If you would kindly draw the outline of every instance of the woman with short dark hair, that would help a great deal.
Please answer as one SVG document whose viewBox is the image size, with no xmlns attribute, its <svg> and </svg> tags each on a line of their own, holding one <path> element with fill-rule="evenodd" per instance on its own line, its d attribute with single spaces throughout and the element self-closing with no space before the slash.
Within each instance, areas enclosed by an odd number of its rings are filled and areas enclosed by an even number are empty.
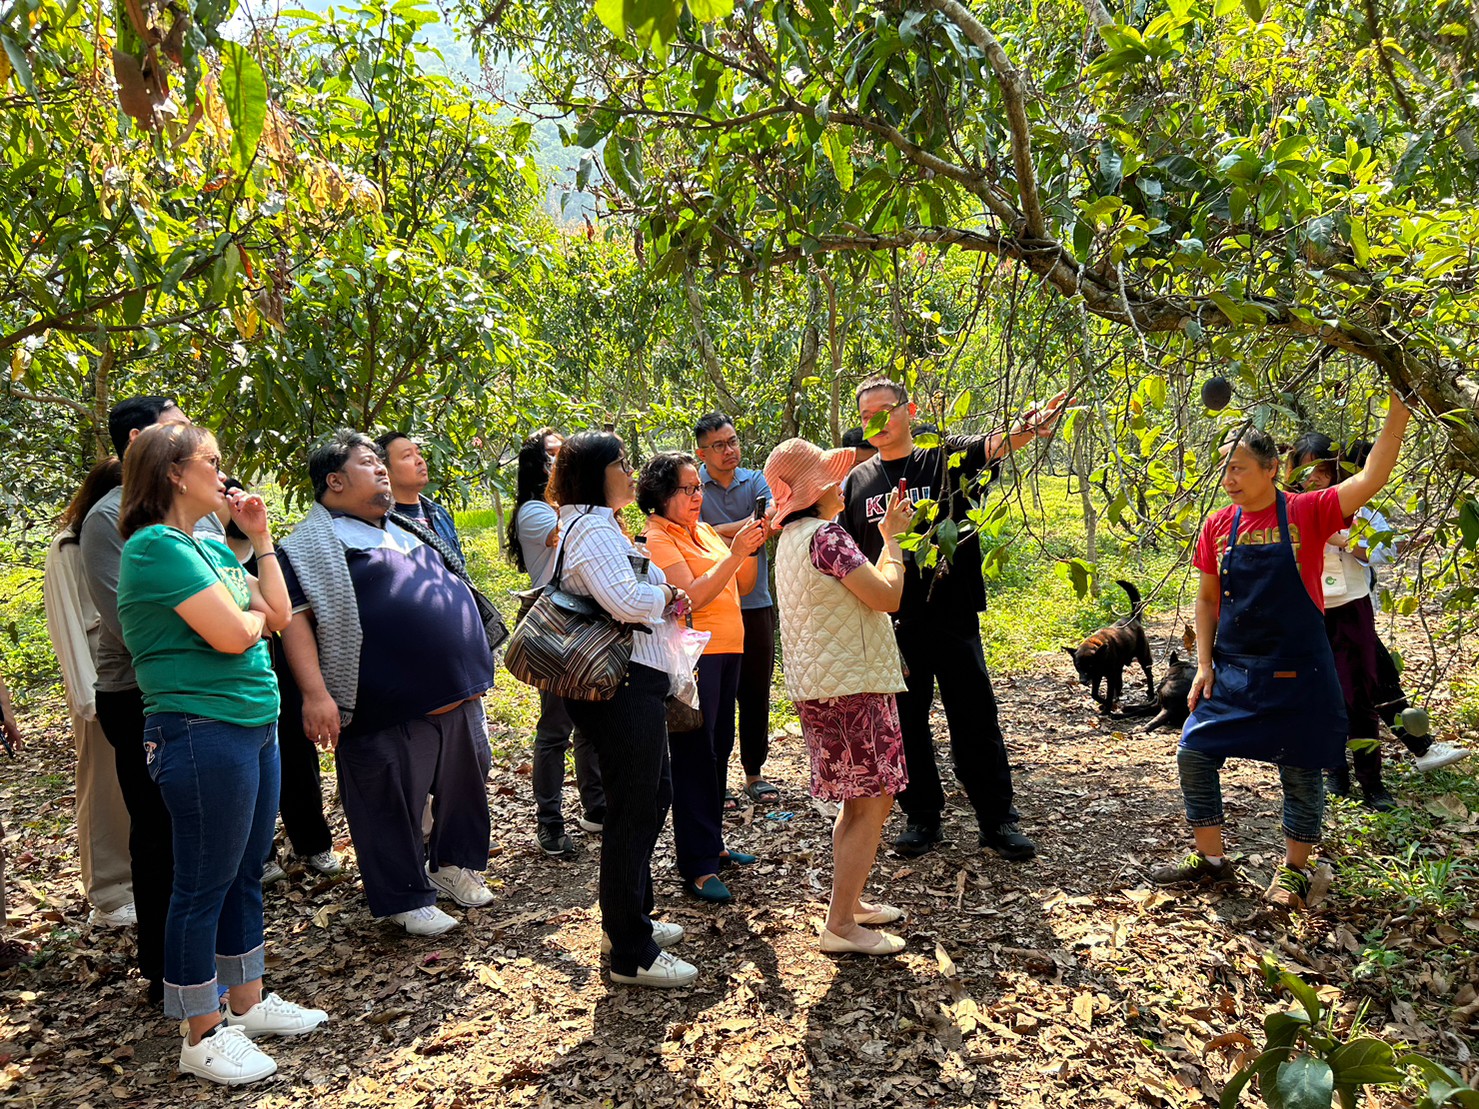
<svg viewBox="0 0 1479 1109">
<path fill-rule="evenodd" d="M 1306 865 L 1321 834 L 1324 805 L 1322 769 L 1343 765 L 1347 734 L 1345 705 L 1323 619 L 1323 543 L 1384 486 L 1395 466 L 1410 412 L 1394 392 L 1381 434 L 1362 472 L 1335 488 L 1286 495 L 1276 485 L 1280 457 L 1271 436 L 1249 426 L 1225 443 L 1221 484 L 1232 503 L 1204 521 L 1192 561 L 1201 574 L 1196 606 L 1198 669 L 1188 698 L 1190 710 L 1176 758 L 1186 813 L 1196 848 L 1182 863 L 1157 869 L 1151 879 L 1161 885 L 1232 881 L 1235 867 L 1225 855 L 1220 770 L 1229 756 L 1277 763 L 1284 796 L 1285 857 L 1266 895 L 1271 902 L 1286 909 L 1304 908 L 1312 880 Z"/>
<path fill-rule="evenodd" d="M 686 986 L 697 977 L 697 968 L 663 950 L 684 938 L 681 926 L 652 920 L 651 858 L 672 798 L 667 752 L 665 699 L 671 686 L 664 653 L 651 631 L 685 603 L 687 598 L 636 550 L 617 514 L 634 500 L 636 490 L 623 442 L 613 434 L 593 430 L 577 433 L 563 444 L 549 477 L 547 499 L 559 508 L 562 538 L 555 557 L 561 590 L 593 599 L 616 621 L 636 627 L 628 675 L 609 701 L 566 701 L 574 725 L 589 736 L 600 760 L 607 794 L 599 880 L 604 952 L 610 952 L 610 977 L 616 983 L 662 987 Z"/>
<path fill-rule="evenodd" d="M 126 455 L 119 529 L 126 540 L 119 569 L 118 610 L 124 641 L 134 661 L 145 706 L 144 757 L 172 818 L 175 868 L 165 936 L 164 996 L 166 1015 L 188 1022 L 179 1057 L 179 1069 L 221 1084 L 240 1085 L 274 1074 L 277 1065 L 253 1044 L 254 1037 L 309 1033 L 328 1019 L 324 1012 L 295 1005 L 261 989 L 265 963 L 261 875 L 271 845 L 278 801 L 279 759 L 275 730 L 280 698 L 263 633 L 282 630 L 292 615 L 262 499 L 235 491 L 228 500 L 219 470 L 220 456 L 214 438 L 205 429 L 179 424 L 150 426 L 140 433 Z M 225 543 L 192 535 L 196 522 L 229 502 L 232 518 L 252 542 L 261 578 L 248 575 Z M 221 1010 L 217 982 L 227 985 L 227 1009 Z"/>
<path fill-rule="evenodd" d="M 765 542 L 765 524 L 752 519 L 727 542 L 699 518 L 704 496 L 695 458 L 683 452 L 663 452 L 653 456 L 642 470 L 637 492 L 638 507 L 648 515 L 647 543 L 654 562 L 671 582 L 686 590 L 693 608 L 694 628 L 711 634 L 697 669 L 702 726 L 697 730 L 670 736 L 673 783 L 673 816 L 675 851 L 686 894 L 708 901 L 727 904 L 733 897 L 717 871 L 731 864 L 749 865 L 757 857 L 725 848 L 723 832 L 723 801 L 732 742 L 744 641 L 740 596 L 754 587 L 757 569 L 751 555 Z"/>
</svg>

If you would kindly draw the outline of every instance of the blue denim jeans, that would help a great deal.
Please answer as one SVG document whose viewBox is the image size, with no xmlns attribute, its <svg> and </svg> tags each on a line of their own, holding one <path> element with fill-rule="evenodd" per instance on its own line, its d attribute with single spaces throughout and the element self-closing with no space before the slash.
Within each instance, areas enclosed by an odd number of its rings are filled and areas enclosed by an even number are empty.
<svg viewBox="0 0 1479 1109">
<path fill-rule="evenodd" d="M 218 982 L 229 987 L 259 979 L 264 973 L 262 871 L 272 845 L 279 798 L 280 768 L 275 722 L 249 727 L 178 713 L 161 713 L 147 717 L 143 734 L 146 763 L 172 817 L 175 871 L 164 937 L 164 997 L 166 1016 L 181 1019 L 208 1014 L 219 1009 Z"/>
<path fill-rule="evenodd" d="M 1224 823 L 1220 778 L 1220 770 L 1226 760 L 1181 746 L 1177 753 L 1177 764 L 1188 822 L 1193 827 L 1221 827 Z M 1324 806 L 1324 788 L 1321 770 L 1279 765 L 1279 773 L 1284 796 L 1282 822 L 1285 835 L 1295 842 L 1313 844 L 1320 841 Z"/>
</svg>

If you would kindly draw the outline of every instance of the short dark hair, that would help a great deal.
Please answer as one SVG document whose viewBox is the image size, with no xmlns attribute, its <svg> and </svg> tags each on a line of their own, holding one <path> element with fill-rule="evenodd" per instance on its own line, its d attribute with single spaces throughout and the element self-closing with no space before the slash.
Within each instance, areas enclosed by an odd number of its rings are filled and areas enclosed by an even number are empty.
<svg viewBox="0 0 1479 1109">
<path fill-rule="evenodd" d="M 1364 468 L 1374 445 L 1370 440 L 1356 439 L 1350 442 L 1345 452 L 1345 457 L 1350 466 L 1358 471 Z"/>
<path fill-rule="evenodd" d="M 1264 469 L 1277 468 L 1279 457 L 1278 447 L 1272 436 L 1264 430 L 1249 425 L 1228 435 L 1224 442 L 1229 456 L 1239 445 L 1248 450 Z"/>
<path fill-rule="evenodd" d="M 383 460 L 383 452 L 374 440 L 364 433 L 347 427 L 338 429 L 311 450 L 308 459 L 308 469 L 315 500 L 319 502 L 328 490 L 327 477 L 331 474 L 341 472 L 347 463 L 353 451 L 361 447 L 367 447 Z"/>
<path fill-rule="evenodd" d="M 571 505 L 606 507 L 606 468 L 624 456 L 625 444 L 615 433 L 588 428 L 566 439 L 550 472 L 546 492 L 546 499 L 556 506 Z"/>
<path fill-rule="evenodd" d="M 191 425 L 174 424 L 156 427 L 152 425 L 141 430 L 133 449 L 124 456 L 123 492 L 118 528 L 125 540 L 144 527 L 163 522 L 173 505 L 177 492 L 173 471 L 192 458 L 213 438 L 208 429 Z"/>
<path fill-rule="evenodd" d="M 391 443 L 401 438 L 412 439 L 406 431 L 392 430 L 375 437 L 374 443 L 383 457 L 386 453 Z"/>
<path fill-rule="evenodd" d="M 855 391 L 855 401 L 861 401 L 862 397 L 868 392 L 879 389 L 887 389 L 892 393 L 897 404 L 904 404 L 909 402 L 910 397 L 907 389 L 904 385 L 885 376 L 877 375 L 866 379 L 858 385 Z"/>
<path fill-rule="evenodd" d="M 859 425 L 846 430 L 841 437 L 840 446 L 844 448 L 855 448 L 867 446 L 864 436 L 864 429 Z"/>
<path fill-rule="evenodd" d="M 695 441 L 698 445 L 703 446 L 702 440 L 707 436 L 720 430 L 726 426 L 733 427 L 733 420 L 726 414 L 716 410 L 702 416 L 694 425 L 693 432 Z"/>
<path fill-rule="evenodd" d="M 242 540 L 247 540 L 247 536 L 241 530 L 233 518 L 228 517 L 224 529 L 227 537 Z M 247 491 L 246 486 L 236 477 L 223 477 L 222 482 L 227 492 L 238 490 Z"/>
<path fill-rule="evenodd" d="M 178 406 L 173 398 L 165 396 L 144 395 L 132 397 L 118 403 L 109 411 L 108 430 L 116 454 L 120 459 L 125 455 L 130 441 L 130 434 L 136 430 L 142 430 L 157 423 L 161 413 Z"/>
<path fill-rule="evenodd" d="M 678 451 L 664 451 L 651 457 L 640 473 L 637 484 L 637 505 L 642 512 L 648 515 L 661 512 L 670 497 L 677 492 L 682 467 L 687 466 L 697 468 L 698 462 L 692 455 Z"/>
</svg>

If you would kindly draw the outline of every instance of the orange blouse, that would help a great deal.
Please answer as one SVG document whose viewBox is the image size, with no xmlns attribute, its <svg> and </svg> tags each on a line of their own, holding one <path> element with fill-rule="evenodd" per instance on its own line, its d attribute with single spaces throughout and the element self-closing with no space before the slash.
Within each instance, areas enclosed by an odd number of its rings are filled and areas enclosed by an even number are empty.
<svg viewBox="0 0 1479 1109">
<path fill-rule="evenodd" d="M 655 512 L 647 518 L 647 545 L 653 564 L 665 572 L 684 562 L 695 579 L 729 556 L 730 548 L 709 523 L 698 522 L 693 532 Z M 744 634 L 740 605 L 740 593 L 736 574 L 713 600 L 693 613 L 694 628 L 712 633 L 704 654 L 742 653 Z"/>
</svg>

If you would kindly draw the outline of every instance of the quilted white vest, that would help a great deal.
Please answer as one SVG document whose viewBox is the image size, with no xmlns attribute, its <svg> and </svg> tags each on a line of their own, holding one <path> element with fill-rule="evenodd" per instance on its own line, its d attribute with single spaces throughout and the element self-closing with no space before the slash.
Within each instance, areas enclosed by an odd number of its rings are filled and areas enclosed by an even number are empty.
<svg viewBox="0 0 1479 1109">
<path fill-rule="evenodd" d="M 839 580 L 816 569 L 810 558 L 811 539 L 826 521 L 808 518 L 786 525 L 777 546 L 776 581 L 783 650 L 783 667 L 788 695 L 793 701 L 825 699 L 866 692 L 895 693 L 905 689 L 898 648 L 888 615 L 869 608 Z"/>
</svg>

